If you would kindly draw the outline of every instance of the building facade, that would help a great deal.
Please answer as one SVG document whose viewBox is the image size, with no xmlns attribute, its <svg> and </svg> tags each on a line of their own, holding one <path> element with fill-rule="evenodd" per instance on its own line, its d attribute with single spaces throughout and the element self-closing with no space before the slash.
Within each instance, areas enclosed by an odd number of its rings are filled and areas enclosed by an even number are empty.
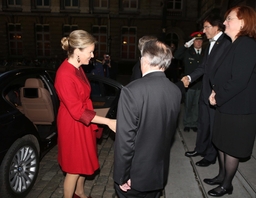
<svg viewBox="0 0 256 198">
<path fill-rule="evenodd" d="M 53 0 L 2 0 L 0 4 L 0 42 L 2 43 L 0 51 L 0 59 L 37 59 L 62 58 L 66 56 L 60 46 L 60 41 L 63 36 L 67 36 L 72 30 L 81 29 L 88 31 L 95 36 L 98 42 L 96 50 L 100 60 L 104 53 L 109 53 L 113 59 L 119 62 L 126 61 L 136 61 L 139 55 L 137 48 L 138 39 L 144 35 L 155 35 L 160 39 L 169 42 L 173 41 L 177 44 L 183 41 L 189 34 L 197 29 L 196 21 L 198 17 L 198 0 Z"/>
<path fill-rule="evenodd" d="M 72 31 L 78 29 L 86 30 L 95 36 L 98 42 L 96 48 L 97 59 L 102 59 L 104 53 L 109 53 L 114 60 L 124 65 L 132 66 L 132 63 L 136 62 L 139 56 L 139 52 L 137 48 L 138 39 L 144 35 L 154 35 L 168 44 L 172 42 L 178 45 L 182 45 L 188 40 L 191 33 L 200 30 L 202 19 L 210 12 L 215 9 L 223 13 L 228 7 L 239 3 L 246 3 L 255 4 L 255 0 L 242 1 L 232 0 L 0 0 L 0 40 L 1 44 L 0 53 L 0 60 L 7 60 L 32 59 L 34 60 L 47 59 L 59 59 L 63 60 L 66 56 L 60 46 L 60 41 L 63 36 L 67 36 Z"/>
</svg>

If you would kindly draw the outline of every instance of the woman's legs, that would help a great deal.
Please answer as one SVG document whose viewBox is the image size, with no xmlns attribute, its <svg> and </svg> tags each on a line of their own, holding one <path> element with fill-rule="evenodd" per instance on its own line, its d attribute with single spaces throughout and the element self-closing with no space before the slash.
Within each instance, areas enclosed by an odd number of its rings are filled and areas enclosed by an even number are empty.
<svg viewBox="0 0 256 198">
<path fill-rule="evenodd" d="M 85 176 L 82 176 L 80 175 L 77 181 L 76 189 L 75 190 L 75 194 L 81 197 L 82 198 L 87 198 L 87 197 L 84 192 L 84 188 Z"/>
<path fill-rule="evenodd" d="M 77 183 L 79 176 L 78 174 L 73 174 L 67 173 L 64 181 L 64 198 L 72 198 L 75 190 L 76 188 Z"/>
<path fill-rule="evenodd" d="M 221 196 L 227 193 L 230 194 L 232 194 L 233 189 L 232 182 L 238 168 L 239 163 L 239 159 L 231 156 L 227 154 L 220 151 L 219 152 L 219 175 L 211 180 L 218 181 L 222 181 L 219 186 L 209 191 L 208 194 L 212 196 Z"/>
<path fill-rule="evenodd" d="M 225 155 L 222 151 L 218 151 L 219 167 L 219 173 L 217 177 L 216 176 L 216 180 L 218 178 L 219 181 L 223 181 L 223 180 L 225 176 Z"/>
<path fill-rule="evenodd" d="M 239 163 L 239 159 L 231 156 L 227 154 L 223 154 L 225 155 L 225 175 L 224 179 L 222 183 L 222 186 L 225 188 L 230 188 L 232 185 L 232 181 L 235 175 L 238 168 Z"/>
</svg>

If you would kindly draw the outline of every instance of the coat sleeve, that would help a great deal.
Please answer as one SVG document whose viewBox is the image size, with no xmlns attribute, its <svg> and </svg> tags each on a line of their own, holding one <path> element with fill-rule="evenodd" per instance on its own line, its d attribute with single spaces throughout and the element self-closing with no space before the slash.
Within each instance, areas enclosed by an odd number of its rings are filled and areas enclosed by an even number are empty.
<svg viewBox="0 0 256 198">
<path fill-rule="evenodd" d="M 114 179 L 116 183 L 120 184 L 124 184 L 130 177 L 130 172 L 132 160 L 134 155 L 135 145 L 135 141 L 139 119 L 138 112 L 138 106 L 134 97 L 130 91 L 124 86 L 121 93 L 118 106 L 117 119 L 117 129 L 116 134 L 115 141 L 114 174 Z"/>
<path fill-rule="evenodd" d="M 59 97 L 61 101 L 65 106 L 70 114 L 73 118 L 75 120 L 83 122 L 85 125 L 89 125 L 91 121 L 95 116 L 97 112 L 94 112 L 92 106 L 90 98 L 89 100 L 90 93 L 88 93 L 88 97 L 85 101 L 81 99 L 81 89 L 79 92 L 76 80 L 70 75 L 63 74 L 61 75 L 57 75 L 55 83 L 55 87 L 57 91 Z"/>
<path fill-rule="evenodd" d="M 241 92 L 245 89 L 246 89 L 251 76 L 253 73 L 255 69 L 256 59 L 255 53 L 256 49 L 256 42 L 251 39 L 247 39 L 237 45 L 235 50 L 233 54 L 229 54 L 228 56 L 234 56 L 232 57 L 232 61 L 227 64 L 232 64 L 229 76 L 230 76 L 229 79 L 226 79 L 226 82 L 215 87 L 214 88 L 216 94 L 215 98 L 218 106 L 222 105 Z"/>
</svg>

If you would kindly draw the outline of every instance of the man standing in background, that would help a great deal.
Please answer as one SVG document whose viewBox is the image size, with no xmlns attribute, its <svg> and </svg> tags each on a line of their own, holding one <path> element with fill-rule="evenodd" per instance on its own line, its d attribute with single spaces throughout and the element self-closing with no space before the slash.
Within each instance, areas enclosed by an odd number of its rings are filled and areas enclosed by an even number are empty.
<svg viewBox="0 0 256 198">
<path fill-rule="evenodd" d="M 185 75 L 189 74 L 195 70 L 202 62 L 204 54 L 204 50 L 202 49 L 203 39 L 202 34 L 203 36 L 203 32 L 195 32 L 190 35 L 192 38 L 189 42 L 185 43 L 185 45 L 177 49 L 175 53 L 174 54 L 175 59 L 177 59 L 182 60 L 184 69 Z M 198 114 L 199 108 L 198 104 L 201 88 L 201 84 L 202 78 L 198 78 L 197 80 L 192 83 L 186 91 L 185 98 L 185 111 L 183 119 L 184 131 L 189 132 L 191 128 L 194 132 L 197 132 L 198 118 Z"/>
</svg>

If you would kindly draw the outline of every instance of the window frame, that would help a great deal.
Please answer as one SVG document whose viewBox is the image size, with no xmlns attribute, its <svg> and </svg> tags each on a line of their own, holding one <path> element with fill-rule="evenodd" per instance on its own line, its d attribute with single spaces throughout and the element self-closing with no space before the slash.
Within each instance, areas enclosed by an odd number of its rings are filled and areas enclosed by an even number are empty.
<svg viewBox="0 0 256 198">
<path fill-rule="evenodd" d="M 40 5 L 38 4 L 38 0 L 36 0 L 35 3 L 36 8 L 49 8 L 51 4 L 51 1 L 49 0 L 47 0 L 49 3 L 49 5 L 45 5 L 45 2 L 46 0 L 40 0 L 42 1 L 42 5 Z"/>
<path fill-rule="evenodd" d="M 14 3 L 12 4 L 11 5 L 9 1 L 11 0 L 6 0 L 7 6 L 10 7 L 21 7 L 22 3 L 22 0 L 13 0 Z M 20 4 L 17 4 L 17 1 L 20 1 Z"/>
<path fill-rule="evenodd" d="M 23 54 L 23 49 L 22 32 L 22 28 L 20 23 L 8 23 L 7 25 L 8 35 L 8 39 L 9 55 L 12 57 L 21 57 Z M 14 30 L 10 30 L 10 26 L 12 25 L 14 26 Z M 11 34 L 18 38 L 11 39 Z M 17 30 L 16 26 L 20 26 L 20 31 L 17 31 Z M 11 47 L 13 46 L 10 44 L 14 44 L 15 47 Z M 19 43 L 20 45 L 22 47 L 19 47 Z M 16 51 L 15 52 L 15 53 L 12 52 Z M 19 39 L 21 40 L 18 40 Z"/>
<path fill-rule="evenodd" d="M 137 48 L 137 27 L 135 26 L 122 26 L 121 29 L 121 51 L 121 59 L 124 60 L 136 60 Z M 124 28 L 127 28 L 129 33 L 129 34 L 124 34 L 122 33 Z M 131 29 L 135 29 L 135 33 L 134 36 L 133 37 L 131 33 L 130 35 L 130 33 Z M 126 53 L 126 57 L 124 57 L 124 50 L 123 50 L 125 45 L 127 45 L 125 53 Z M 131 40 L 132 36 L 134 41 L 134 43 L 130 43 L 129 40 Z M 133 47 L 134 51 L 133 50 L 133 55 L 131 55 L 132 51 L 131 52 L 131 47 Z M 125 41 L 125 37 L 127 37 L 127 41 Z"/>
<path fill-rule="evenodd" d="M 78 25 L 76 24 L 63 24 L 62 29 L 63 38 L 64 37 L 69 36 L 70 33 L 75 30 L 78 30 Z M 68 30 L 70 31 L 65 31 L 65 27 L 70 29 Z"/>
<path fill-rule="evenodd" d="M 183 7 L 183 0 L 167 0 L 167 10 L 170 11 L 182 11 Z M 176 8 L 176 5 L 179 1 L 181 5 L 180 4 L 180 8 Z M 168 5 L 170 3 L 172 3 L 172 8 L 169 8 Z"/>
<path fill-rule="evenodd" d="M 109 50 L 108 51 L 109 45 L 109 40 L 108 29 L 107 25 L 93 25 L 92 28 L 92 33 L 95 38 L 96 38 L 97 42 L 96 48 L 97 54 L 98 57 L 95 58 L 102 58 L 104 54 L 108 52 Z M 106 28 L 105 32 L 106 32 L 105 34 L 100 32 L 101 27 L 102 28 Z M 101 39 L 104 35 L 105 37 L 105 42 L 101 42 L 102 39 Z M 98 28 L 98 33 L 96 33 L 94 32 L 94 28 Z M 105 46 L 105 49 L 101 49 L 103 48 L 100 46 Z"/>
<path fill-rule="evenodd" d="M 36 56 L 39 57 L 50 57 L 51 55 L 51 51 L 50 34 L 50 25 L 48 24 L 35 24 L 35 34 L 36 50 Z M 40 26 L 43 31 L 39 32 L 37 31 L 37 27 Z M 48 32 L 46 33 L 44 30 L 47 25 L 48 27 Z M 43 35 L 41 36 L 42 40 L 40 40 L 38 39 L 38 35 Z M 49 40 L 45 40 L 47 34 L 48 36 Z M 38 44 L 42 44 L 41 45 L 39 45 L 43 47 L 39 48 Z M 48 43 L 49 47 L 47 48 L 46 46 Z M 43 51 L 41 52 L 43 53 L 39 53 L 39 50 Z M 49 51 L 47 54 L 47 50 Z"/>
</svg>

